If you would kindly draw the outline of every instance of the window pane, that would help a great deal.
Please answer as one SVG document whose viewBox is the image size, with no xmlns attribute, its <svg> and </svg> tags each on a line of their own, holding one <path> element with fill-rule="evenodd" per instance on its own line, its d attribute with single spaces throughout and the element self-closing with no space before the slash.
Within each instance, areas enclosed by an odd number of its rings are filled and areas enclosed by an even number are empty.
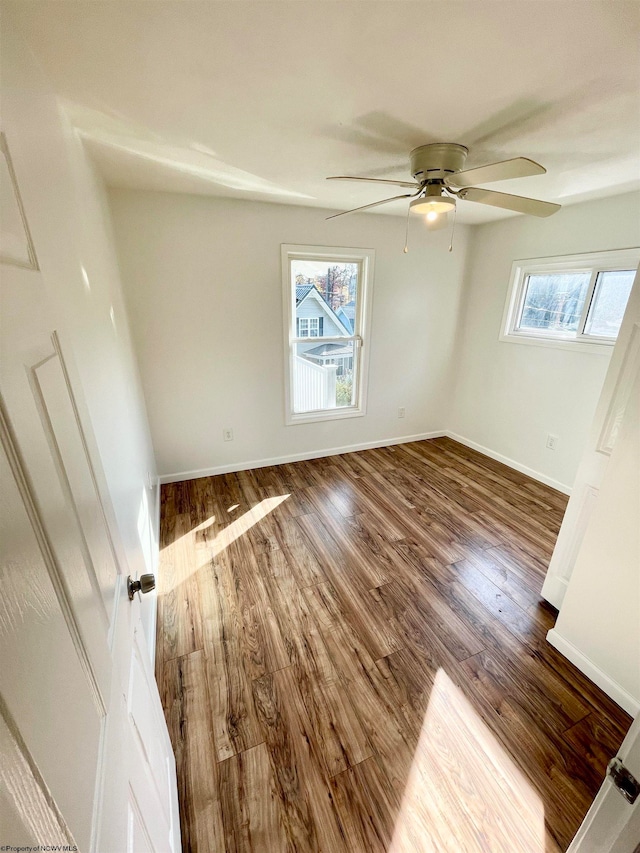
<svg viewBox="0 0 640 853">
<path fill-rule="evenodd" d="M 353 366 L 357 361 L 354 357 L 354 341 L 342 343 L 320 343 L 308 341 L 304 343 L 296 344 L 293 359 L 293 411 L 297 413 L 354 406 L 355 378 Z"/>
<path fill-rule="evenodd" d="M 291 284 L 295 289 L 296 305 L 295 316 L 298 321 L 299 337 L 305 336 L 320 337 L 342 337 L 352 336 L 354 332 L 359 286 L 360 265 L 356 263 L 347 263 L 330 261 L 291 259 Z M 302 332 L 303 327 L 307 330 Z"/>
<path fill-rule="evenodd" d="M 526 290 L 522 313 L 518 328 L 522 329 L 543 331 L 549 334 L 564 335 L 577 332 L 591 275 L 588 271 L 584 273 L 572 273 L 532 274 L 527 277 Z"/>
<path fill-rule="evenodd" d="M 586 334 L 611 338 L 616 338 L 618 334 L 635 275 L 635 270 L 616 270 L 602 272 L 598 274 L 594 297 L 588 315 L 585 330 Z"/>
</svg>

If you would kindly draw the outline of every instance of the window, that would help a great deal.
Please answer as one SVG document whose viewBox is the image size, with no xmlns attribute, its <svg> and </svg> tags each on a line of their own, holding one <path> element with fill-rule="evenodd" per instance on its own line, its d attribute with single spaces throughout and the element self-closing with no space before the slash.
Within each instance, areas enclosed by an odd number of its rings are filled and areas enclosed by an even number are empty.
<svg viewBox="0 0 640 853">
<path fill-rule="evenodd" d="M 616 340 L 640 259 L 640 249 L 625 250 L 543 259 L 536 259 L 514 262 L 512 269 L 511 284 L 505 310 L 501 340 L 562 347 L 606 351 Z"/>
<path fill-rule="evenodd" d="M 298 337 L 317 337 L 322 334 L 322 322 L 323 318 L 296 318 L 297 328 L 298 329 L 297 334 Z"/>
<path fill-rule="evenodd" d="M 374 250 L 282 245 L 282 260 L 286 343 L 286 420 L 287 424 L 359 416 L 365 413 L 368 355 L 368 325 L 370 319 Z"/>
</svg>

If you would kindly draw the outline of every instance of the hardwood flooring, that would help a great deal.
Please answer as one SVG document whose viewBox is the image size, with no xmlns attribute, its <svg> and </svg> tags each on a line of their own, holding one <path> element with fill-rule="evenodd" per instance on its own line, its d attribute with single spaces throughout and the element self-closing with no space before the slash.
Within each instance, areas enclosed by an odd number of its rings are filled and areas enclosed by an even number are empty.
<svg viewBox="0 0 640 853">
<path fill-rule="evenodd" d="M 446 438 L 171 484 L 162 488 L 161 553 L 156 673 L 177 762 L 184 851 L 203 853 L 313 853 L 477 853 L 550 853 L 567 848 L 602 780 L 607 760 L 615 754 L 631 719 L 545 641 L 555 616 L 539 593 L 566 504 L 565 496 Z"/>
</svg>

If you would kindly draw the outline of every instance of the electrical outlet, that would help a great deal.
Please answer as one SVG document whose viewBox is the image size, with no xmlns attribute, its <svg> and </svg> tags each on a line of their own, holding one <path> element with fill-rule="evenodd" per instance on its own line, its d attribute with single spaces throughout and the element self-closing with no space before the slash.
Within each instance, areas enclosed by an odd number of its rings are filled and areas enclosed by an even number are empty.
<svg viewBox="0 0 640 853">
<path fill-rule="evenodd" d="M 399 407 L 398 410 L 398 418 L 404 418 L 406 413 L 406 411 L 405 407 Z"/>
<path fill-rule="evenodd" d="M 227 429 L 223 429 L 223 437 L 224 441 L 232 441 L 233 439 L 233 430 L 229 428 L 225 428 Z"/>
<path fill-rule="evenodd" d="M 548 433 L 546 440 L 546 448 L 552 450 L 556 450 L 558 440 L 558 436 Z"/>
</svg>

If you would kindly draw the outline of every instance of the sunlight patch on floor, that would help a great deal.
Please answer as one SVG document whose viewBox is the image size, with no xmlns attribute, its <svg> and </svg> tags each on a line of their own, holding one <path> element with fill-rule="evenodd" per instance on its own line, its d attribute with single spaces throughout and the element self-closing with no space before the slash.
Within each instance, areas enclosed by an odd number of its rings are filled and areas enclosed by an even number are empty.
<svg viewBox="0 0 640 853">
<path fill-rule="evenodd" d="M 544 806 L 532 786 L 489 730 L 463 694 L 443 669 L 438 669 L 430 698 L 388 853 L 463 851 L 467 853 L 545 853 Z"/>
<path fill-rule="evenodd" d="M 265 517 L 288 498 L 288 494 L 275 497 L 267 498 L 257 504 L 222 530 L 209 545 L 211 552 L 214 557 L 223 551 L 232 543 Z"/>
<path fill-rule="evenodd" d="M 168 593 L 217 556 L 224 552 L 229 545 L 243 535 L 289 498 L 289 493 L 262 500 L 238 518 L 230 522 L 230 514 L 237 508 L 238 504 L 226 508 L 223 517 L 212 516 L 187 531 L 162 549 L 160 566 L 161 594 Z M 196 555 L 196 539 L 198 533 L 223 524 L 227 524 L 207 544 L 205 561 L 198 559 Z M 163 572 L 164 566 L 168 570 Z"/>
</svg>

